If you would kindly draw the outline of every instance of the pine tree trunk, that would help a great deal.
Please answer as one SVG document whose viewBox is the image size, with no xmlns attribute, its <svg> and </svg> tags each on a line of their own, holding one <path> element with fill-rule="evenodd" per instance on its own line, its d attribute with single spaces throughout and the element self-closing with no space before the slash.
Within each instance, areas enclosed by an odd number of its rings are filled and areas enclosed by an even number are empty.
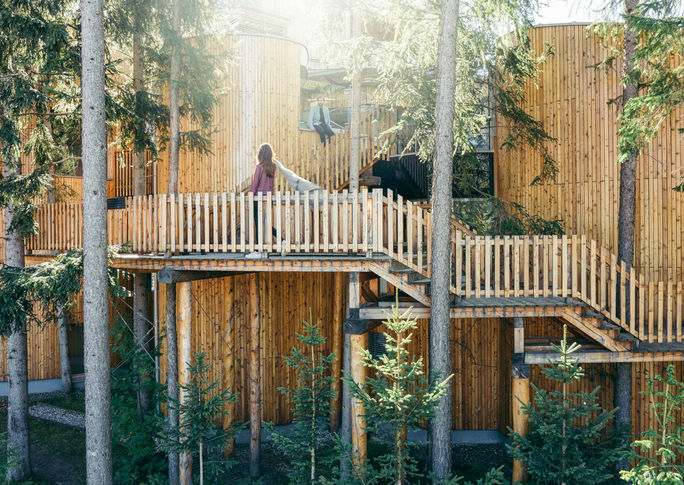
<svg viewBox="0 0 684 485">
<path fill-rule="evenodd" d="M 620 185 L 618 227 L 618 261 L 623 261 L 628 269 L 632 269 L 634 256 L 636 193 L 636 153 L 630 155 L 620 168 Z M 615 417 L 615 425 L 617 429 L 628 429 L 631 425 L 632 363 L 617 363 L 616 370 L 614 404 L 617 409 Z M 624 74 L 631 72 L 634 67 L 634 59 L 637 43 L 636 33 L 630 28 L 630 22 L 626 18 L 624 36 Z M 623 87 L 622 100 L 623 109 L 628 101 L 638 95 L 636 83 L 628 83 Z M 638 4 L 638 0 L 625 0 L 625 14 L 631 14 Z M 626 458 L 618 464 L 618 469 L 629 469 L 629 462 Z M 630 438 L 626 435 L 624 443 L 629 444 Z M 625 307 L 629 309 L 629 303 L 625 301 Z"/>
<path fill-rule="evenodd" d="M 73 389 L 72 375 L 69 356 L 68 338 L 66 312 L 65 312 L 63 303 L 57 303 L 57 320 L 59 337 L 60 360 L 62 391 L 69 394 Z"/>
<path fill-rule="evenodd" d="M 149 295 L 148 286 L 150 278 L 150 274 L 140 273 L 135 273 L 134 278 L 133 326 L 134 340 L 136 345 L 142 352 L 141 356 L 148 365 L 147 358 L 151 356 L 152 346 L 152 327 L 149 312 Z M 147 381 L 153 377 L 146 375 L 144 369 L 148 367 L 146 365 L 140 369 L 136 369 L 136 374 L 138 381 L 137 401 L 138 407 L 138 417 L 140 421 L 153 410 L 153 406 L 152 397 L 149 391 Z"/>
<path fill-rule="evenodd" d="M 349 182 L 349 189 L 352 194 L 356 194 L 359 189 L 360 149 L 360 106 L 361 84 L 360 73 L 357 67 L 352 73 L 351 88 L 351 132 L 350 149 Z M 361 33 L 361 21 L 359 13 L 352 11 L 351 15 L 352 29 L 352 38 L 357 39 Z"/>
<path fill-rule="evenodd" d="M 16 461 L 7 471 L 7 482 L 26 479 L 31 474 L 30 457 L 28 415 L 28 392 L 27 339 L 25 323 L 13 322 L 12 332 L 7 340 L 8 403 L 7 442 L 8 449 L 12 449 L 16 456 Z M 5 245 L 5 262 L 6 266 L 21 268 L 25 267 L 24 256 L 24 241 L 20 234 L 15 231 L 9 231 L 13 218 L 13 208 L 8 205 L 5 209 L 5 227 L 7 227 Z M 10 178 L 21 172 L 16 164 L 5 162 L 3 171 L 6 178 Z M 6 109 L 4 115 L 9 116 Z"/>
<path fill-rule="evenodd" d="M 179 57 L 177 49 L 173 47 L 170 62 L 169 113 L 169 170 L 168 191 L 169 195 L 178 193 L 178 170 L 180 133 L 179 132 L 179 99 L 178 95 L 179 65 Z M 167 391 L 169 398 L 177 401 L 179 397 L 178 388 L 178 352 L 176 318 L 176 283 L 171 283 L 166 286 L 166 320 L 167 374 Z M 180 481 L 179 468 L 179 456 L 178 452 L 170 451 L 168 457 L 169 485 L 178 485 Z M 173 0 L 173 29 L 175 34 L 179 36 L 180 28 L 180 0 Z M 178 411 L 171 405 L 168 412 L 169 426 L 173 429 L 178 429 L 179 421 Z"/>
<path fill-rule="evenodd" d="M 178 348 L 176 326 L 176 285 L 173 283 L 166 286 L 166 322 L 167 330 L 166 339 L 167 361 L 167 392 L 170 400 L 178 401 Z M 179 457 L 178 452 L 170 451 L 168 457 L 169 485 L 179 485 Z M 169 428 L 177 431 L 179 423 L 178 411 L 176 406 L 169 406 L 168 412 Z M 171 439 L 178 439 L 175 435 Z"/>
<path fill-rule="evenodd" d="M 84 274 L 83 278 L 85 371 L 86 467 L 87 480 L 89 484 L 108 485 L 112 483 L 112 463 L 110 402 L 111 394 L 108 301 L 106 201 L 106 155 L 105 98 L 103 6 L 102 0 L 81 0 L 82 66 L 82 103 L 83 109 L 82 134 L 83 187 L 84 220 L 89 222 L 84 226 Z"/>
<path fill-rule="evenodd" d="M 250 477 L 254 479 L 261 475 L 260 463 L 261 425 L 261 399 L 260 384 L 261 380 L 260 369 L 260 313 L 258 273 L 252 273 L 248 275 L 249 281 L 249 316 L 250 320 L 249 335 L 249 408 L 250 430 L 250 450 L 249 469 Z"/>
<path fill-rule="evenodd" d="M 133 330 L 135 344 L 146 354 L 151 355 L 151 343 L 150 334 L 152 330 L 149 307 L 149 285 L 150 275 L 143 273 L 134 273 L 134 295 Z M 136 104 L 136 113 L 140 113 L 144 91 L 143 60 L 139 20 L 139 15 L 136 15 L 136 32 L 133 37 L 133 81 Z M 135 196 L 146 196 L 145 161 L 144 150 L 136 150 L 133 155 L 133 187 Z M 153 408 L 152 397 L 145 384 L 145 380 L 149 378 L 142 375 L 143 370 L 139 368 L 136 372 L 138 383 L 137 399 L 139 420 L 142 421 L 143 417 L 151 412 Z M 145 129 L 144 123 L 137 127 L 139 137 Z"/>
<path fill-rule="evenodd" d="M 442 0 L 438 54 L 437 89 L 435 123 L 435 148 L 432 187 L 432 209 L 433 213 L 432 232 L 431 306 L 429 340 L 429 362 L 431 383 L 446 378 L 451 372 L 450 349 L 450 242 L 453 166 L 453 135 L 456 52 L 459 5 L 459 0 Z M 437 407 L 435 417 L 429 421 L 431 456 L 430 466 L 436 481 L 446 480 L 451 472 L 451 386 L 448 386 Z"/>
</svg>

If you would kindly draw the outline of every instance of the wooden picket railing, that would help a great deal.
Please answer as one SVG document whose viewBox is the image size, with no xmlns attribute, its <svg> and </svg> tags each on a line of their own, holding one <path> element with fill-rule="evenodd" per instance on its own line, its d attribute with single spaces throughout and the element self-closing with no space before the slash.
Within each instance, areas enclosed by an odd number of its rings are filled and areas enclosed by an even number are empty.
<svg viewBox="0 0 684 485">
<path fill-rule="evenodd" d="M 432 215 L 429 209 L 378 190 L 353 194 L 345 192 L 276 193 L 263 195 L 226 193 L 201 193 L 128 197 L 123 209 L 108 210 L 108 244 L 130 243 L 134 253 L 145 254 L 280 252 L 291 254 L 384 254 L 426 277 L 430 277 Z M 559 297 L 577 299 L 643 341 L 660 342 L 682 341 L 684 285 L 680 282 L 645 282 L 634 271 L 617 262 L 616 256 L 583 236 L 477 236 L 455 223 L 452 227 L 452 293 L 465 298 L 538 298 Z M 34 254 L 59 252 L 82 246 L 82 203 L 43 204 L 35 213 L 41 232 L 27 240 L 26 249 Z"/>
<path fill-rule="evenodd" d="M 331 138 L 330 142 L 324 146 L 321 142 L 319 135 L 315 132 L 299 131 L 298 146 L 299 159 L 287 161 L 288 167 L 300 176 L 315 183 L 327 190 L 338 190 L 348 185 L 349 168 L 351 149 L 351 133 L 347 128 Z M 396 123 L 392 113 L 380 107 L 376 106 L 362 114 L 360 124 L 360 171 L 373 164 L 388 141 L 388 136 L 385 132 Z M 388 145 L 388 156 L 396 153 L 396 146 Z M 285 189 L 283 185 L 278 188 Z"/>
<path fill-rule="evenodd" d="M 682 341 L 684 286 L 682 282 L 653 282 L 646 284 L 633 268 L 629 271 L 623 263 L 618 264 L 616 256 L 592 240 L 588 242 L 584 236 L 515 236 L 493 237 L 483 236 L 469 237 L 458 230 L 452 240 L 454 267 L 462 270 L 454 272 L 453 289 L 457 295 L 466 298 L 531 298 L 562 297 L 580 300 L 609 320 L 643 341 L 654 342 Z"/>
</svg>

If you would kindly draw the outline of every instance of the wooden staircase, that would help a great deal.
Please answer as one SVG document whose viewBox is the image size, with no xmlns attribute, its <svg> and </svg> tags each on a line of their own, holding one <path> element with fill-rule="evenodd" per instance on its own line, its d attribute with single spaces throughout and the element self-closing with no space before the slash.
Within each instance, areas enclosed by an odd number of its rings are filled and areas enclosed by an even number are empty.
<svg viewBox="0 0 684 485">
<path fill-rule="evenodd" d="M 586 304 L 572 298 L 544 297 L 504 297 L 464 298 L 457 296 L 457 292 L 452 290 L 453 299 L 452 306 L 452 315 L 464 314 L 476 319 L 479 316 L 486 318 L 509 309 L 511 317 L 518 313 L 525 312 L 524 308 L 532 308 L 539 312 L 539 316 L 551 316 L 565 321 L 574 332 L 610 351 L 616 352 L 631 351 L 640 340 L 619 326 L 609 321 L 601 314 L 595 312 Z M 430 279 L 422 273 L 394 260 L 373 263 L 372 272 L 422 305 L 423 315 L 430 305 Z M 385 302 L 379 301 L 378 306 L 385 307 L 394 302 L 393 298 L 390 294 Z M 544 349 L 531 344 L 526 346 L 529 351 L 539 351 Z"/>
</svg>

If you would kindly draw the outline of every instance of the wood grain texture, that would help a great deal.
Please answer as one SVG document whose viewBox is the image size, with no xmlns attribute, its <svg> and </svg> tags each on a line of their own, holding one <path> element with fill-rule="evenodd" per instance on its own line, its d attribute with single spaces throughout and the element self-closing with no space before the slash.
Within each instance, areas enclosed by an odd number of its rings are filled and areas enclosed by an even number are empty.
<svg viewBox="0 0 684 485">
<path fill-rule="evenodd" d="M 530 186 L 534 177 L 541 172 L 542 162 L 540 154 L 525 148 L 518 150 L 498 149 L 495 172 L 498 196 L 522 204 L 533 213 L 545 218 L 564 220 L 566 233 L 584 235 L 589 239 L 594 239 L 614 254 L 617 250 L 617 225 L 619 182 L 619 167 L 617 163 L 617 105 L 606 105 L 607 101 L 621 93 L 619 74 L 623 70 L 619 62 L 615 69 L 594 70 L 590 66 L 604 59 L 609 53 L 593 34 L 587 34 L 586 25 L 542 26 L 531 30 L 532 48 L 541 52 L 544 42 L 552 43 L 555 52 L 543 65 L 537 88 L 530 84 L 526 89 L 526 111 L 537 119 L 557 142 L 547 144 L 551 154 L 558 162 L 557 180 Z M 663 123 L 656 138 L 649 144 L 637 161 L 637 200 L 635 253 L 635 265 L 647 281 L 684 281 L 684 194 L 670 190 L 676 185 L 684 151 L 684 137 L 676 131 L 684 126 L 684 106 L 680 106 Z M 508 132 L 505 126 L 498 132 L 498 142 L 502 144 Z"/>
</svg>

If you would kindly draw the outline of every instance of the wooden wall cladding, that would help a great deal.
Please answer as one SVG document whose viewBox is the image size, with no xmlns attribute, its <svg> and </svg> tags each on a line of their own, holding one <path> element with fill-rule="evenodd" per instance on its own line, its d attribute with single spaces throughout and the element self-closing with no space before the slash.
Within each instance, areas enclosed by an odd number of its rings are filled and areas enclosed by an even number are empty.
<svg viewBox="0 0 684 485">
<path fill-rule="evenodd" d="M 252 35 L 224 36 L 209 46 L 213 54 L 227 56 L 232 54 L 222 86 L 222 91 L 214 113 L 211 153 L 204 155 L 182 150 L 180 158 L 178 191 L 183 192 L 208 191 L 240 191 L 250 185 L 256 162 L 257 149 L 264 141 L 271 144 L 278 158 L 287 166 L 297 155 L 298 125 L 300 106 L 300 44 L 285 39 Z M 163 153 L 158 164 L 158 192 L 167 192 L 168 180 L 168 155 Z M 186 120 L 182 125 L 181 130 L 198 128 Z"/>
<path fill-rule="evenodd" d="M 541 172 L 542 162 L 540 154 L 528 149 L 513 151 L 499 149 L 497 155 L 496 183 L 498 196 L 522 204 L 531 212 L 546 218 L 564 219 L 567 234 L 583 234 L 616 252 L 619 187 L 619 167 L 617 163 L 617 106 L 606 103 L 621 92 L 620 81 L 621 63 L 613 70 L 595 70 L 590 66 L 604 59 L 608 54 L 593 34 L 589 35 L 585 25 L 539 27 L 530 31 L 533 50 L 541 51 L 545 42 L 553 44 L 555 53 L 543 64 L 537 88 L 530 83 L 527 89 L 526 111 L 544 124 L 544 128 L 559 142 L 548 144 L 551 154 L 558 162 L 559 171 L 556 181 L 531 186 L 532 179 Z M 648 145 L 637 161 L 636 265 L 647 281 L 684 281 L 684 194 L 672 191 L 679 178 L 677 170 L 684 164 L 684 136 L 676 131 L 684 127 L 684 106 L 680 106 L 662 125 L 658 136 Z M 506 127 L 502 127 L 498 135 L 498 143 L 506 137 Z"/>
<path fill-rule="evenodd" d="M 510 425 L 510 395 L 511 391 L 510 366 L 512 347 L 512 323 L 505 319 L 453 319 L 450 332 L 452 369 L 453 376 L 451 380 L 452 404 L 452 428 L 456 430 L 499 430 L 506 435 L 506 427 Z M 429 365 L 429 320 L 421 319 L 412 339 L 409 350 L 413 356 L 419 355 L 423 357 L 426 371 Z M 377 331 L 382 331 L 385 326 L 381 326 Z"/>
<path fill-rule="evenodd" d="M 261 327 L 261 387 L 263 419 L 277 424 L 289 422 L 292 417 L 289 403 L 278 387 L 295 388 L 296 378 L 294 371 L 287 368 L 282 357 L 289 354 L 294 346 L 300 346 L 295 333 L 304 331 L 303 321 L 321 321 L 321 333 L 327 339 L 323 352 L 332 353 L 333 291 L 333 273 L 259 273 L 259 284 Z M 223 374 L 222 359 L 226 352 L 227 332 L 233 331 L 235 364 L 235 390 L 240 393 L 236 408 L 236 420 L 248 420 L 248 343 L 249 334 L 248 321 L 247 274 L 234 276 L 198 281 L 192 283 L 193 306 L 192 329 L 194 351 L 205 351 L 212 366 L 212 380 L 221 379 L 224 386 L 229 386 L 229 381 Z M 165 301 L 165 285 L 160 285 L 160 329 L 164 329 Z M 164 356 L 160 359 L 162 379 L 166 371 L 166 360 Z M 343 290 L 346 302 L 346 277 Z M 342 348 L 336 350 L 341 356 Z"/>
<path fill-rule="evenodd" d="M 652 410 L 649 396 L 644 394 L 648 389 L 648 379 L 653 378 L 657 375 L 665 376 L 668 363 L 664 362 L 644 362 L 632 364 L 632 430 L 635 437 L 657 423 Z M 571 392 L 579 391 L 591 392 L 596 386 L 600 386 L 599 399 L 601 406 L 609 409 L 613 409 L 615 364 L 607 363 L 603 364 L 581 364 L 585 371 L 585 376 L 579 381 L 570 385 Z M 562 338 L 562 322 L 558 320 L 549 318 L 525 319 L 525 337 L 535 337 Z M 534 364 L 531 368 L 531 382 L 538 387 L 549 390 L 560 390 L 560 384 L 546 378 L 541 372 L 541 366 Z M 680 381 L 684 381 L 684 362 L 674 362 L 675 370 L 675 375 Z M 678 413 L 677 419 L 679 425 L 684 426 L 684 413 Z"/>
</svg>

